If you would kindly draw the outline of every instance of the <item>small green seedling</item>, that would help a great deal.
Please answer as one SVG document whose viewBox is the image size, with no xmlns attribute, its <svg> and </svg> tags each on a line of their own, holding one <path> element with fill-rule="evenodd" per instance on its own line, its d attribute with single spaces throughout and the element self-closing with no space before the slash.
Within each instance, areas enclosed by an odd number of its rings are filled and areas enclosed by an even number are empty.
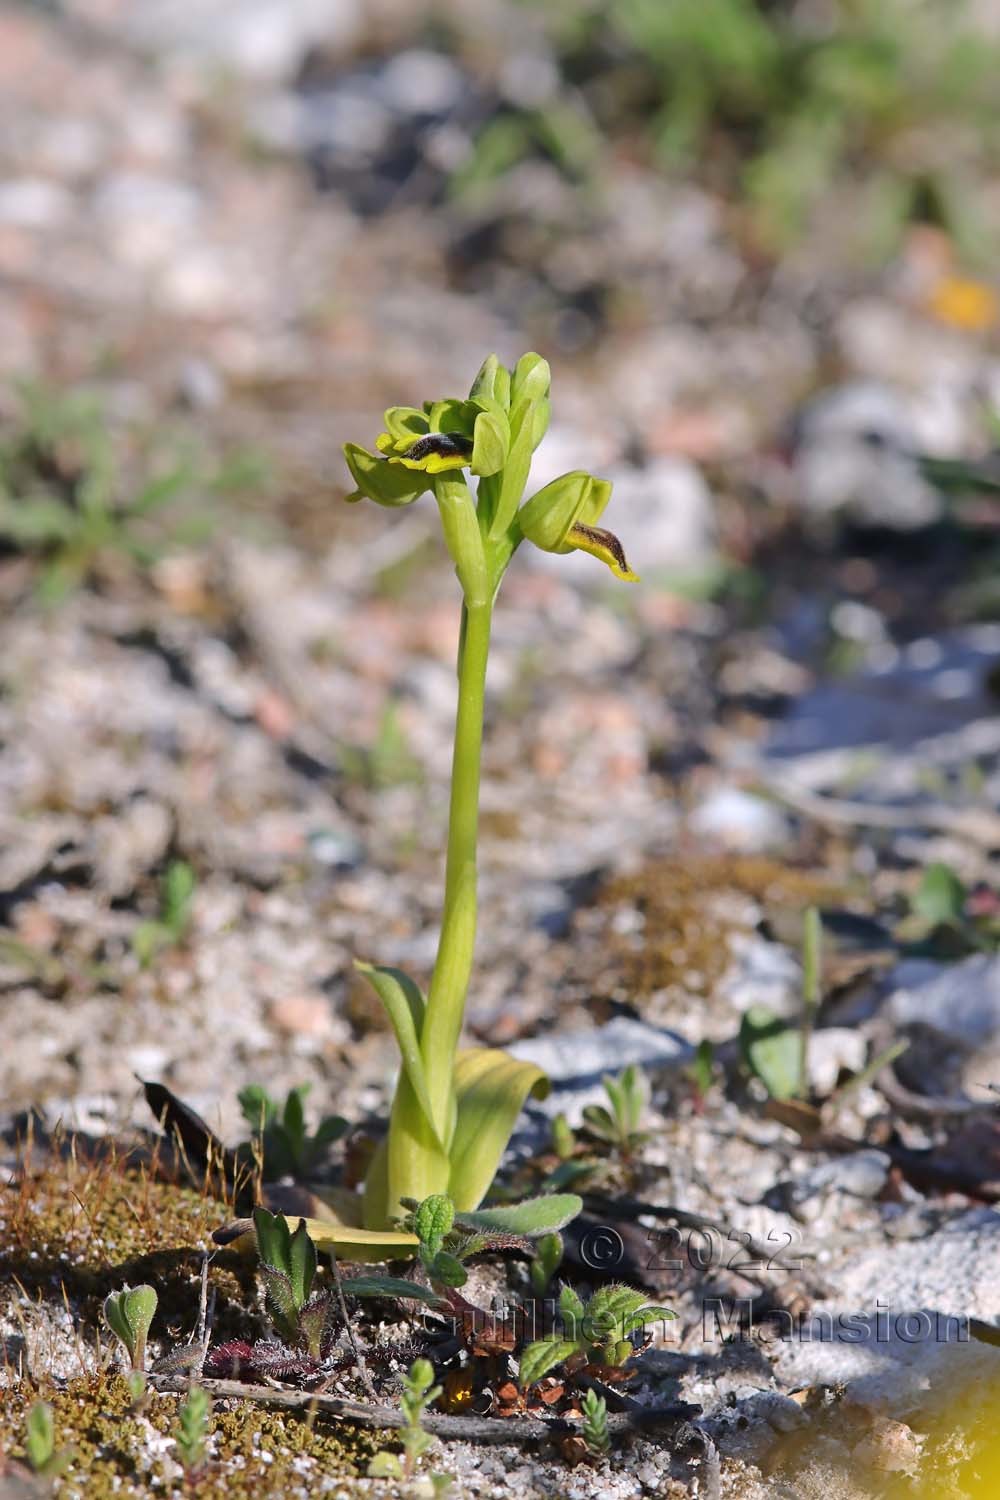
<svg viewBox="0 0 1000 1500">
<path fill-rule="evenodd" d="M 747 1008 L 741 1019 L 739 1042 L 741 1056 L 748 1069 L 762 1083 L 770 1098 L 777 1100 L 791 1099 L 798 1092 L 801 1075 L 802 1055 L 801 1031 L 763 1005 Z"/>
<path fill-rule="evenodd" d="M 211 1399 L 202 1387 L 192 1385 L 179 1411 L 174 1441 L 178 1457 L 188 1480 L 194 1479 L 203 1467 L 206 1459 L 211 1409 Z"/>
<path fill-rule="evenodd" d="M 649 1084 L 640 1066 L 632 1064 L 624 1069 L 617 1079 L 605 1075 L 602 1082 L 610 1102 L 610 1109 L 602 1105 L 592 1105 L 584 1107 L 583 1116 L 588 1133 L 618 1150 L 624 1158 L 630 1157 L 645 1138 L 639 1127 L 649 1098 Z"/>
<path fill-rule="evenodd" d="M 404 1453 L 402 1459 L 386 1451 L 379 1452 L 370 1462 L 368 1472 L 370 1477 L 409 1480 L 415 1478 L 419 1461 L 434 1444 L 435 1439 L 422 1428 L 424 1412 L 440 1395 L 443 1387 L 434 1384 L 434 1369 L 427 1359 L 417 1359 L 404 1379 L 400 1403 L 406 1424 L 399 1430 Z M 434 1493 L 440 1495 L 445 1493 L 450 1482 L 450 1476 L 431 1475 Z"/>
<path fill-rule="evenodd" d="M 552 1149 L 561 1161 L 565 1162 L 571 1159 L 576 1149 L 576 1140 L 565 1113 L 559 1112 L 551 1121 L 551 1133 Z"/>
<path fill-rule="evenodd" d="M 745 1064 L 764 1086 L 770 1098 L 781 1101 L 808 1094 L 808 1064 L 809 1044 L 821 1000 L 821 955 L 822 927 L 819 913 L 813 906 L 804 913 L 802 952 L 802 1015 L 797 1029 L 765 1006 L 752 1006 L 743 1014 L 739 1035 L 740 1053 Z"/>
<path fill-rule="evenodd" d="M 802 958 L 802 991 L 803 1007 L 800 1028 L 800 1055 L 797 1091 L 800 1096 L 809 1096 L 809 1044 L 819 1010 L 822 993 L 822 925 L 819 911 L 812 905 L 805 912 L 803 921 Z"/>
<path fill-rule="evenodd" d="M 423 778 L 422 768 L 411 748 L 400 719 L 397 705 L 390 702 L 383 711 L 374 742 L 370 747 L 342 744 L 338 756 L 340 767 L 348 780 L 372 791 L 408 784 L 419 784 Z"/>
<path fill-rule="evenodd" d="M 564 1243 L 561 1235 L 557 1231 L 543 1236 L 537 1241 L 535 1258 L 530 1265 L 530 1278 L 533 1291 L 540 1297 L 544 1296 L 563 1259 L 564 1251 Z"/>
<path fill-rule="evenodd" d="M 432 1284 L 456 1288 L 466 1284 L 468 1274 L 458 1255 L 444 1248 L 446 1239 L 452 1234 L 455 1217 L 454 1204 L 446 1194 L 436 1194 L 430 1196 L 421 1203 L 412 1216 L 412 1227 L 419 1240 L 418 1256 Z"/>
<path fill-rule="evenodd" d="M 951 956 L 977 951 L 991 953 L 1000 948 L 1000 900 L 994 892 L 987 890 L 970 891 L 950 865 L 939 862 L 927 866 L 910 903 L 910 915 L 900 925 L 897 936 L 914 943 L 918 952 L 945 953 Z"/>
<path fill-rule="evenodd" d="M 108 1326 L 121 1342 L 128 1356 L 132 1372 L 142 1372 L 145 1368 L 146 1343 L 148 1332 L 157 1308 L 157 1293 L 152 1286 L 144 1284 L 133 1288 L 125 1287 L 120 1292 L 110 1294 L 104 1302 L 103 1313 Z"/>
<path fill-rule="evenodd" d="M 133 933 L 132 942 L 133 950 L 142 967 L 146 968 L 163 949 L 180 946 L 186 938 L 190 925 L 196 882 L 194 870 L 186 861 L 174 860 L 168 866 L 161 881 L 160 902 L 160 914 L 158 918 L 140 923 Z"/>
<path fill-rule="evenodd" d="M 606 1399 L 592 1389 L 586 1389 L 580 1402 L 582 1415 L 582 1436 L 590 1452 L 598 1457 L 606 1455 L 610 1451 L 611 1443 L 608 1427 L 608 1416 Z"/>
<path fill-rule="evenodd" d="M 713 1083 L 715 1063 L 715 1049 L 712 1042 L 706 1037 L 699 1042 L 687 1071 L 700 1100 L 704 1100 L 710 1092 Z"/>
<path fill-rule="evenodd" d="M 751 1006 L 742 1017 L 739 1035 L 740 1054 L 746 1067 L 763 1085 L 770 1099 L 781 1102 L 800 1096 L 807 1097 L 809 1090 L 809 1045 L 821 997 L 821 955 L 822 927 L 818 911 L 811 907 L 805 912 L 802 957 L 803 985 L 803 1012 L 798 1029 L 764 1006 Z M 909 1042 L 901 1038 L 874 1057 L 857 1073 L 838 1085 L 822 1105 L 828 1121 L 849 1093 L 867 1084 L 907 1049 Z"/>
<path fill-rule="evenodd" d="M 634 1351 L 629 1335 L 653 1322 L 676 1316 L 671 1310 L 650 1304 L 644 1294 L 621 1284 L 613 1284 L 599 1289 L 586 1305 L 571 1287 L 565 1285 L 560 1294 L 558 1309 L 562 1335 L 535 1341 L 526 1347 L 520 1357 L 519 1381 L 523 1388 L 529 1387 L 558 1365 L 565 1364 L 569 1374 L 592 1366 L 607 1378 L 609 1371 L 618 1371 Z"/>
<path fill-rule="evenodd" d="M 929 928 L 941 926 L 961 927 L 964 921 L 967 891 L 964 884 L 955 871 L 946 863 L 939 862 L 930 864 L 924 871 L 920 883 L 912 898 L 911 906 L 913 914 Z"/>
<path fill-rule="evenodd" d="M 71 1449 L 56 1450 L 54 1416 L 52 1406 L 42 1400 L 32 1404 L 26 1418 L 24 1443 L 27 1460 L 33 1472 L 44 1478 L 55 1479 L 72 1463 L 73 1454 Z"/>
<path fill-rule="evenodd" d="M 253 1216 L 267 1311 L 277 1334 L 289 1349 L 301 1349 L 313 1360 L 319 1361 L 328 1353 L 333 1341 L 333 1301 L 328 1293 L 312 1291 L 317 1271 L 317 1251 L 302 1219 L 292 1233 L 285 1218 L 258 1206 Z"/>
<path fill-rule="evenodd" d="M 306 1178 L 325 1160 L 331 1146 L 347 1132 L 349 1125 L 341 1116 L 324 1116 L 314 1134 L 310 1134 L 305 1121 L 304 1101 L 312 1086 L 308 1083 L 295 1086 L 289 1092 L 280 1115 L 278 1104 L 261 1085 L 251 1084 L 240 1090 L 238 1097 L 243 1115 L 259 1143 L 263 1180 L 273 1181 L 285 1176 L 292 1176 L 299 1180 Z"/>
</svg>

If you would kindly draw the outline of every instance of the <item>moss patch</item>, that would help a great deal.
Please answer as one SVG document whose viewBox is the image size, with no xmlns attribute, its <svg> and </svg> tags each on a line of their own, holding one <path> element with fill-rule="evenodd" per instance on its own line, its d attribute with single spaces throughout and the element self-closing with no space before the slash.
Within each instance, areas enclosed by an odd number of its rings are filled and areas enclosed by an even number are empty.
<svg viewBox="0 0 1000 1500">
<path fill-rule="evenodd" d="M 808 904 L 828 902 L 836 891 L 827 878 L 760 857 L 738 856 L 697 857 L 679 856 L 649 863 L 636 873 L 612 879 L 600 889 L 596 905 L 609 916 L 604 946 L 610 960 L 631 995 L 640 996 L 676 985 L 686 990 L 700 989 L 707 994 L 723 978 L 732 961 L 726 938 L 731 932 L 748 930 L 733 910 L 733 897 L 750 898 L 766 910 L 773 907 L 804 909 Z M 633 935 L 617 933 L 611 918 L 614 912 L 631 905 L 645 918 L 640 942 Z"/>
<path fill-rule="evenodd" d="M 98 1326 L 102 1298 L 126 1283 L 149 1282 L 156 1287 L 160 1304 L 152 1336 L 168 1331 L 189 1337 L 195 1323 L 202 1258 L 213 1230 L 231 1214 L 226 1204 L 209 1193 L 159 1178 L 148 1165 L 119 1152 L 113 1141 L 86 1152 L 79 1142 L 69 1141 L 59 1150 L 47 1151 L 41 1166 L 34 1166 L 29 1155 L 15 1181 L 0 1191 L 0 1279 L 22 1287 L 30 1296 L 66 1302 L 83 1323 Z M 227 1333 L 226 1310 L 253 1310 L 257 1307 L 251 1266 L 234 1255 L 216 1254 L 209 1274 L 219 1300 L 218 1334 Z"/>
<path fill-rule="evenodd" d="M 277 1414 L 245 1402 L 227 1402 L 218 1406 L 210 1418 L 209 1459 L 194 1485 L 186 1485 L 172 1445 L 181 1397 L 151 1393 L 134 1408 L 123 1377 L 96 1373 L 70 1381 L 61 1389 L 23 1385 L 0 1395 L 0 1446 L 13 1457 L 20 1457 L 25 1414 L 33 1400 L 43 1398 L 52 1404 L 57 1445 L 73 1449 L 73 1461 L 52 1492 L 60 1500 L 102 1500 L 109 1495 L 168 1496 L 195 1493 L 203 1500 L 262 1500 L 269 1496 L 311 1495 L 320 1491 L 351 1496 L 362 1491 L 348 1481 L 365 1471 L 370 1458 L 380 1446 L 377 1436 L 318 1415 L 313 1424 L 296 1414 Z"/>
<path fill-rule="evenodd" d="M 156 1288 L 159 1302 L 150 1341 L 168 1349 L 190 1342 L 197 1324 L 201 1267 L 211 1231 L 232 1214 L 227 1204 L 208 1193 L 158 1177 L 148 1165 L 120 1153 L 112 1141 L 86 1151 L 80 1142 L 62 1141 L 35 1166 L 29 1160 L 0 1197 L 0 1280 L 7 1289 L 7 1330 L 22 1329 L 7 1341 L 7 1389 L 0 1389 L 0 1453 L 20 1457 L 27 1411 L 40 1398 L 53 1406 L 57 1447 L 73 1449 L 73 1461 L 52 1492 L 62 1500 L 101 1500 L 107 1495 L 168 1496 L 196 1493 L 207 1500 L 230 1500 L 320 1493 L 354 1495 L 352 1477 L 364 1474 L 370 1456 L 382 1446 L 378 1436 L 318 1413 L 312 1423 L 302 1414 L 270 1411 L 248 1402 L 226 1400 L 213 1411 L 208 1464 L 194 1486 L 186 1485 L 171 1442 L 182 1398 L 150 1391 L 136 1407 L 121 1376 L 99 1368 L 98 1336 L 105 1350 L 114 1342 L 101 1320 L 101 1303 L 109 1291 L 145 1280 Z M 216 1294 L 214 1339 L 263 1334 L 252 1262 L 216 1251 L 208 1274 Z"/>
</svg>

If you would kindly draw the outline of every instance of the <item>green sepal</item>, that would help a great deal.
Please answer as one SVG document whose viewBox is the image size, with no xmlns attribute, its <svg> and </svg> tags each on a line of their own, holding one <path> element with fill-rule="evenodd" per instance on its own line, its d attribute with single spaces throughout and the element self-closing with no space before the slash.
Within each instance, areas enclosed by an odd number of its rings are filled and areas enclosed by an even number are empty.
<svg viewBox="0 0 1000 1500">
<path fill-rule="evenodd" d="M 532 409 L 532 450 L 537 449 L 548 430 L 551 413 L 551 407 L 548 398 L 543 398 L 534 403 Z"/>
<path fill-rule="evenodd" d="M 505 412 L 492 401 L 489 408 L 479 412 L 474 425 L 474 443 L 470 466 L 473 473 L 483 477 L 488 477 L 502 470 L 507 462 L 511 437 L 510 426 Z"/>
<path fill-rule="evenodd" d="M 529 352 L 521 356 L 512 374 L 510 398 L 512 407 L 516 407 L 521 401 L 531 402 L 548 398 L 551 383 L 551 372 L 548 362 L 537 353 Z"/>
<path fill-rule="evenodd" d="M 489 529 L 490 538 L 495 541 L 508 530 L 517 512 L 530 471 L 533 446 L 533 408 L 529 402 L 513 406 L 510 421 L 510 439 L 509 450 L 500 480 L 499 490 Z"/>
<path fill-rule="evenodd" d="M 420 470 L 390 463 L 353 443 L 345 443 L 343 449 L 346 462 L 357 487 L 356 491 L 346 497 L 351 503 L 366 497 L 385 507 L 398 507 L 410 504 L 427 490 L 429 481 Z"/>
<path fill-rule="evenodd" d="M 511 380 L 510 373 L 500 362 L 496 354 L 492 354 L 487 357 L 473 381 L 469 394 L 469 400 L 477 400 L 484 397 L 494 401 L 506 410 L 510 403 Z"/>
</svg>

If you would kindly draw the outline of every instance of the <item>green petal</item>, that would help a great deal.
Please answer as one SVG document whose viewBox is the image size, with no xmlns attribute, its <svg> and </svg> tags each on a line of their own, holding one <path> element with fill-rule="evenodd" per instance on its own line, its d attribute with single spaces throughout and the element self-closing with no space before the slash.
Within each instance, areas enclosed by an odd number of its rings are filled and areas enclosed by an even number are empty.
<svg viewBox="0 0 1000 1500">
<path fill-rule="evenodd" d="M 428 485 L 422 478 L 411 477 L 407 470 L 396 466 L 352 443 L 346 443 L 343 450 L 348 467 L 357 486 L 357 491 L 347 497 L 351 502 L 366 497 L 386 506 L 395 507 L 410 504 L 426 491 Z"/>
<path fill-rule="evenodd" d="M 473 437 L 475 422 L 481 408 L 479 401 L 463 400 L 456 398 L 446 398 L 431 405 L 428 416 L 428 431 L 433 432 L 451 432 L 460 433 L 469 438 Z"/>
<path fill-rule="evenodd" d="M 395 406 L 386 410 L 384 414 L 385 425 L 388 433 L 392 438 L 408 443 L 427 433 L 428 429 L 427 417 L 423 412 L 415 408 L 400 406 Z"/>
<path fill-rule="evenodd" d="M 455 1066 L 457 1117 L 450 1150 L 451 1172 L 448 1189 L 458 1211 L 476 1209 L 490 1187 L 523 1105 L 530 1093 L 543 1098 L 550 1086 L 545 1074 L 536 1065 L 516 1059 L 496 1049 L 475 1048 L 458 1053 Z"/>
</svg>

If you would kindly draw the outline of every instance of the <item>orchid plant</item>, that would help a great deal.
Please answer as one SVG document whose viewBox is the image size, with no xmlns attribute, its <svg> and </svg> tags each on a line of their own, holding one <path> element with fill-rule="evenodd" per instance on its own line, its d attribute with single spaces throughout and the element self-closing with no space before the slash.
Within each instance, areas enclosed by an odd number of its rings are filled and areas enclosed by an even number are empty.
<svg viewBox="0 0 1000 1500">
<path fill-rule="evenodd" d="M 544 1095 L 549 1085 L 540 1068 L 490 1048 L 462 1049 L 459 1044 L 472 968 L 477 916 L 477 839 L 485 680 L 493 609 L 503 575 L 523 540 L 554 554 L 582 550 L 603 561 L 618 579 L 635 581 L 618 538 L 598 525 L 612 493 L 610 483 L 581 470 L 565 474 L 523 500 L 533 456 L 549 424 L 550 366 L 536 353 L 526 353 L 510 371 L 492 354 L 477 374 L 467 399 L 445 399 L 388 410 L 373 452 L 348 442 L 343 450 L 356 487 L 348 500 L 368 499 L 386 507 L 408 506 L 429 490 L 435 500 L 463 596 L 443 917 L 435 965 L 426 997 L 412 979 L 397 969 L 361 963 L 357 966 L 373 986 L 392 1023 L 402 1061 L 387 1134 L 368 1170 L 363 1201 L 364 1232 L 353 1235 L 354 1254 L 381 1233 L 387 1255 L 400 1253 L 402 1233 L 389 1227 L 404 1217 L 404 1201 L 446 1193 L 458 1212 L 476 1211 L 489 1189 L 527 1095 Z M 537 1199 L 521 1232 L 543 1234 L 567 1220 L 564 1194 L 551 1224 Z M 351 1254 L 351 1237 L 314 1221 L 308 1228 L 319 1243 Z"/>
</svg>

